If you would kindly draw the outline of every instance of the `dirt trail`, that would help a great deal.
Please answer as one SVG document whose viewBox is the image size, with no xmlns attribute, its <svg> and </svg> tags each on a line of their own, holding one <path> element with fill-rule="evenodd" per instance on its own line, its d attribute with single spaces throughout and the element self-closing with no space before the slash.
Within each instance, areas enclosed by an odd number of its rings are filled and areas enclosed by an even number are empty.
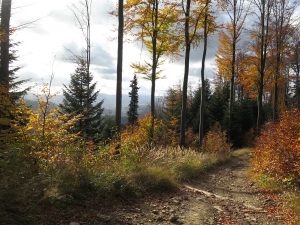
<svg viewBox="0 0 300 225">
<path fill-rule="evenodd" d="M 283 224 L 278 214 L 274 214 L 274 209 L 281 204 L 275 202 L 258 191 L 257 187 L 247 180 L 246 174 L 249 164 L 249 160 L 250 156 L 245 155 L 234 158 L 229 162 L 214 169 L 200 176 L 199 178 L 188 183 L 183 184 L 180 191 L 168 194 L 164 194 L 148 197 L 128 204 L 124 204 L 116 210 L 109 212 L 100 212 L 92 224 L 186 224 L 190 225 L 223 224 L 248 225 Z"/>
</svg>

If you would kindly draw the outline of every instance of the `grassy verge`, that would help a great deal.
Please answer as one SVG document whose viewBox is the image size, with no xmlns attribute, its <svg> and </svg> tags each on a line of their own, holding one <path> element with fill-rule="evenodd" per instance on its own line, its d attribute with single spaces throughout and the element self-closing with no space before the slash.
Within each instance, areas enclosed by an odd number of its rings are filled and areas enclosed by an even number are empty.
<svg viewBox="0 0 300 225">
<path fill-rule="evenodd" d="M 242 148 L 244 149 L 240 149 L 232 151 L 231 156 L 234 157 L 238 157 L 244 155 L 249 155 L 251 153 L 251 149 L 249 148 Z"/>
<path fill-rule="evenodd" d="M 103 149 L 93 154 L 89 153 L 85 153 L 79 149 L 69 149 L 68 152 L 74 152 L 80 155 L 70 155 L 68 162 L 54 164 L 55 166 L 42 168 L 37 172 L 27 164 L 21 169 L 17 171 L 11 170 L 8 177 L 6 172 L 1 175 L 2 181 L 0 185 L 0 224 L 37 224 L 38 216 L 35 215 L 38 208 L 49 207 L 57 209 L 63 209 L 69 205 L 81 205 L 83 202 L 91 200 L 91 196 L 101 196 L 101 198 L 110 198 L 115 196 L 132 197 L 138 197 L 153 192 L 176 190 L 181 181 L 195 178 L 208 169 L 216 165 L 229 159 L 231 156 L 229 152 L 209 153 L 203 153 L 188 149 L 183 150 L 179 148 L 157 148 L 150 150 L 142 147 L 134 150 L 125 150 L 118 155 L 111 154 Z M 27 171 L 26 176 L 21 175 Z"/>
<path fill-rule="evenodd" d="M 299 219 L 300 212 L 300 189 L 292 181 L 286 180 L 282 182 L 275 178 L 265 174 L 255 175 L 250 173 L 250 177 L 259 187 L 262 192 L 268 193 L 274 198 L 281 202 L 282 202 L 282 208 L 279 210 L 282 211 L 282 216 L 286 224 L 300 224 L 300 217 Z"/>
<path fill-rule="evenodd" d="M 300 211 L 300 189 L 298 185 L 296 185 L 293 179 L 278 179 L 266 173 L 258 173 L 253 172 L 250 168 L 249 175 L 250 179 L 258 185 L 260 191 L 270 194 L 271 198 L 277 199 L 278 201 L 282 202 L 282 206 L 278 206 L 286 225 L 287 224 L 291 225 L 296 224 L 300 224 L 300 217 L 299 219 Z"/>
</svg>

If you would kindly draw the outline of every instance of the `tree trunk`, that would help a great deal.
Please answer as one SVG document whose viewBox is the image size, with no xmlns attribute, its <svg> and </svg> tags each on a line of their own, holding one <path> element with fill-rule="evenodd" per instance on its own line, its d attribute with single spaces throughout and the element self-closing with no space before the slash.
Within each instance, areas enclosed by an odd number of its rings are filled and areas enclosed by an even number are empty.
<svg viewBox="0 0 300 225">
<path fill-rule="evenodd" d="M 208 30 L 208 7 L 209 1 L 208 3 L 208 0 L 206 2 L 206 6 L 204 18 L 204 45 L 202 61 L 201 76 L 201 82 L 202 86 L 201 93 L 200 114 L 199 134 L 199 143 L 201 147 L 204 136 L 204 117 L 205 99 L 205 95 L 204 97 L 205 91 L 204 82 L 205 82 L 204 78 L 205 64 L 207 48 Z"/>
<path fill-rule="evenodd" d="M 185 53 L 185 59 L 184 78 L 183 82 L 182 99 L 182 105 L 181 116 L 180 135 L 180 147 L 184 147 L 185 145 L 185 128 L 186 118 L 187 98 L 187 90 L 188 82 L 189 68 L 190 52 L 190 48 L 191 44 L 190 41 L 189 26 L 190 6 L 191 0 L 187 0 L 185 16 L 185 42 L 186 46 Z"/>
<path fill-rule="evenodd" d="M 236 0 L 234 0 L 234 3 L 233 8 L 234 6 L 233 13 L 233 32 L 232 51 L 232 59 L 231 72 L 230 91 L 229 111 L 229 122 L 228 141 L 231 142 L 232 140 L 231 134 L 232 130 L 232 110 L 235 96 L 234 94 L 234 90 L 235 72 L 236 52 L 236 46 L 237 38 L 236 31 L 237 27 L 236 16 L 236 7 L 237 3 Z"/>
<path fill-rule="evenodd" d="M 299 77 L 300 73 L 300 67 L 298 63 L 297 62 L 296 69 L 296 86 L 295 90 L 296 98 L 297 109 L 300 109 L 300 97 L 299 95 L 300 91 L 300 87 L 299 83 L 300 81 Z M 299 59 L 298 54 L 297 52 L 297 59 Z"/>
<path fill-rule="evenodd" d="M 119 136 L 119 140 L 121 143 L 121 134 L 120 136 L 121 130 L 121 122 L 122 102 L 122 72 L 123 52 L 123 34 L 124 24 L 123 5 L 123 0 L 119 0 L 119 13 L 118 15 L 119 19 L 118 38 L 118 49 L 117 68 L 117 75 L 116 94 L 116 121 L 117 131 Z"/>
<path fill-rule="evenodd" d="M 274 88 L 273 109 L 273 122 L 276 122 L 278 118 L 278 79 L 280 76 L 280 61 L 280 56 L 279 52 L 277 53 L 276 62 L 275 76 L 274 81 Z"/>
<path fill-rule="evenodd" d="M 88 0 L 85 0 L 86 18 L 87 19 L 86 24 L 87 25 L 86 32 L 86 57 L 87 69 L 88 77 L 90 74 L 90 66 L 91 48 L 91 34 L 90 36 L 91 30 L 90 22 L 91 10 L 91 3 L 89 4 Z M 88 91 L 89 89 L 89 83 L 88 85 Z"/>
<path fill-rule="evenodd" d="M 265 69 L 267 53 L 267 49 L 268 45 L 267 40 L 268 36 L 269 22 L 271 10 L 271 6 L 269 1 L 262 1 L 262 4 L 260 10 L 261 15 L 260 19 L 261 25 L 260 23 L 261 28 L 260 39 L 260 61 L 259 72 L 260 76 L 259 83 L 258 104 L 257 125 L 257 134 L 259 134 L 261 129 L 262 121 L 262 105 L 263 98 L 262 100 L 263 95 L 264 81 Z"/>
<path fill-rule="evenodd" d="M 150 137 L 149 143 L 150 145 L 152 141 L 154 136 L 154 128 L 155 108 L 155 88 L 156 82 L 155 84 L 156 78 L 157 58 L 156 59 L 157 49 L 157 37 L 158 29 L 157 31 L 158 19 L 158 0 L 155 0 L 153 3 L 153 13 L 154 11 L 153 25 L 154 29 L 152 33 L 152 70 L 151 85 L 152 83 L 151 90 L 151 118 Z"/>
<path fill-rule="evenodd" d="M 2 0 L 1 17 L 1 30 L 2 34 L 1 45 L 1 57 L 0 78 L 0 82 L 1 88 L 3 92 L 4 93 L 8 95 L 9 91 L 9 45 L 10 27 L 11 7 L 11 0 Z"/>
</svg>

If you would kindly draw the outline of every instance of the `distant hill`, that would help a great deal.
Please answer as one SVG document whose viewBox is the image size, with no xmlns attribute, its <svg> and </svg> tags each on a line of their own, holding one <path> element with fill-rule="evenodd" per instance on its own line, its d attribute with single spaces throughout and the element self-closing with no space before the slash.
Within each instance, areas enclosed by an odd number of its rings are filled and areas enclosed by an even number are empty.
<svg viewBox="0 0 300 225">
<path fill-rule="evenodd" d="M 104 112 L 105 115 L 114 115 L 115 113 L 115 106 L 116 96 L 114 95 L 110 95 L 102 93 L 99 93 L 97 100 L 97 102 L 104 100 L 103 104 Z M 142 95 L 140 96 L 139 97 L 139 106 L 138 111 L 140 119 L 141 118 L 143 118 L 146 113 L 150 112 L 150 96 L 146 95 Z M 128 95 L 123 95 L 122 98 L 122 124 L 126 124 L 127 122 L 127 112 L 129 108 L 130 99 Z M 31 93 L 29 93 L 25 98 L 27 105 L 32 106 L 33 109 L 36 109 L 38 103 L 35 96 Z M 57 95 L 51 99 L 51 107 L 57 106 L 61 103 L 63 99 L 63 95 Z"/>
<path fill-rule="evenodd" d="M 30 107 L 35 110 L 36 108 L 37 110 L 38 105 L 38 101 L 36 100 L 25 99 L 26 103 L 26 105 Z M 55 107 L 58 105 L 52 102 L 50 102 L 50 107 L 49 107 L 50 109 Z"/>
</svg>

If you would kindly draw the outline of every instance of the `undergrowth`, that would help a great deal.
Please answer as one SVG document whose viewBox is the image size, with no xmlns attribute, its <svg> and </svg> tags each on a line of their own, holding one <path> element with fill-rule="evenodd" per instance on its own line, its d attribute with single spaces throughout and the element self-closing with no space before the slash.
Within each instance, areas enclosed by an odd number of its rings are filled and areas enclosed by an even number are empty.
<svg viewBox="0 0 300 225">
<path fill-rule="evenodd" d="M 205 146 L 200 147 L 195 145 L 196 136 L 190 134 L 188 142 L 194 144 L 192 149 L 183 149 L 173 146 L 177 139 L 177 133 L 166 126 L 160 120 L 155 120 L 155 126 L 153 143 L 149 144 L 149 131 L 151 117 L 147 116 L 143 119 L 139 119 L 139 125 L 128 127 L 121 133 L 122 139 L 122 147 L 117 152 L 115 147 L 120 144 L 116 140 L 112 140 L 109 145 L 103 145 L 82 138 L 80 134 L 69 132 L 81 116 L 72 118 L 65 122 L 71 115 L 60 115 L 57 108 L 49 109 L 48 104 L 41 98 L 39 102 L 39 108 L 35 111 L 25 107 L 24 104 L 11 108 L 12 118 L 9 131 L 0 135 L 0 143 L 6 143 L 1 147 L 0 158 L 0 224 L 41 224 L 39 217 L 43 218 L 43 208 L 51 207 L 58 215 L 70 205 L 81 205 L 86 202 L 101 199 L 137 197 L 154 192 L 171 191 L 177 189 L 181 181 L 192 179 L 211 167 L 230 158 L 230 145 L 225 142 L 224 133 L 215 128 L 209 132 L 205 140 Z"/>
<path fill-rule="evenodd" d="M 229 159 L 229 155 L 210 153 L 202 153 L 189 149 L 169 148 L 155 148 L 151 150 L 144 148 L 140 148 L 125 154 L 121 154 L 117 157 L 113 154 L 108 152 L 104 149 L 100 149 L 96 152 L 91 154 L 80 151 L 73 151 L 74 154 L 81 154 L 81 161 L 75 160 L 77 157 L 72 154 L 70 149 L 64 152 L 70 152 L 68 163 L 56 163 L 54 168 L 39 168 L 39 172 L 35 172 L 35 165 L 27 165 L 15 173 L 10 173 L 10 177 L 1 175 L 2 181 L 0 185 L 0 200 L 2 209 L 0 215 L 1 220 L 5 221 L 4 223 L 24 223 L 34 223 L 34 216 L 32 216 L 36 208 L 42 205 L 48 205 L 62 208 L 68 205 L 82 201 L 88 198 L 92 195 L 97 195 L 106 198 L 117 196 L 138 197 L 152 192 L 176 190 L 181 180 L 188 180 L 196 177 L 207 169 L 222 161 Z M 22 176 L 27 172 L 27 178 Z M 82 145 L 77 148 L 85 148 Z"/>
<path fill-rule="evenodd" d="M 279 193 L 287 200 L 285 206 L 292 210 L 293 220 L 300 214 L 299 187 L 300 189 L 300 175 L 299 171 L 300 167 L 300 163 L 299 159 L 300 155 L 300 139 L 299 135 L 300 131 L 300 111 L 295 109 L 288 111 L 282 113 L 277 123 L 270 122 L 266 124 L 260 135 L 256 140 L 255 147 L 252 151 L 253 157 L 251 161 L 251 166 L 250 175 L 253 181 L 257 183 L 263 191 Z M 295 223 L 300 224 L 299 217 L 298 219 Z"/>
</svg>

